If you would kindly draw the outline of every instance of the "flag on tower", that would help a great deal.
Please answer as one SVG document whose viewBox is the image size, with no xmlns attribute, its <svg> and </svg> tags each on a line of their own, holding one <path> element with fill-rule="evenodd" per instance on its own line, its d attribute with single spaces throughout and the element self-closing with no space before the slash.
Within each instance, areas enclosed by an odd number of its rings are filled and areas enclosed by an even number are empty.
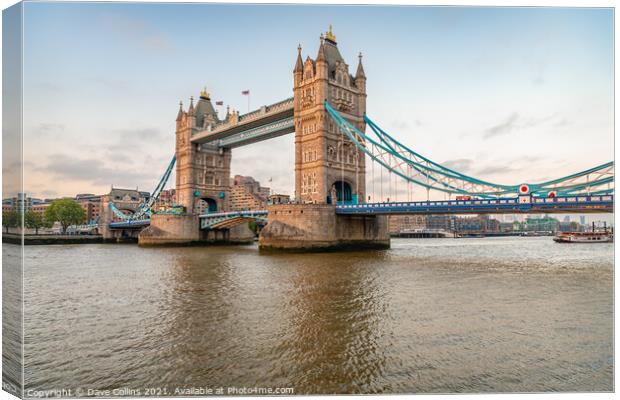
<svg viewBox="0 0 620 400">
<path fill-rule="evenodd" d="M 246 95 L 247 96 L 248 110 L 248 114 L 250 110 L 250 90 L 248 89 L 242 91 L 242 95 Z"/>
<path fill-rule="evenodd" d="M 224 102 L 222 101 L 216 101 L 216 106 L 223 106 Z"/>
</svg>

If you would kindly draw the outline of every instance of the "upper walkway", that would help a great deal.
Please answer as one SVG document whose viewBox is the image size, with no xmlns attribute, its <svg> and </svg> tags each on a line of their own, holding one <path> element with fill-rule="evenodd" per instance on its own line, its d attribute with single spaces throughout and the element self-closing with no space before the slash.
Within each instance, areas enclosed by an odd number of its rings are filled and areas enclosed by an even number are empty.
<svg viewBox="0 0 620 400">
<path fill-rule="evenodd" d="M 268 139 L 294 132 L 294 122 L 293 118 L 294 102 L 293 98 L 289 98 L 267 106 L 263 106 L 256 110 L 249 113 L 238 116 L 234 115 L 228 122 L 218 125 L 210 130 L 204 130 L 196 133 L 191 139 L 192 143 L 205 144 L 216 144 L 220 147 L 233 148 Z"/>
</svg>

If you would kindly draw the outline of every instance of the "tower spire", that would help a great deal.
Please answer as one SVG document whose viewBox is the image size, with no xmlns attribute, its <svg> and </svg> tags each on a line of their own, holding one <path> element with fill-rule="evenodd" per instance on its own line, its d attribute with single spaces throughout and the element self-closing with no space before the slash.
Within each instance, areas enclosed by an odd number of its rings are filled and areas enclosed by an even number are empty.
<svg viewBox="0 0 620 400">
<path fill-rule="evenodd" d="M 302 49 L 300 43 L 298 46 L 298 54 L 295 67 L 294 70 L 294 72 L 303 72 L 303 63 L 301 55 L 301 51 Z"/>
<path fill-rule="evenodd" d="M 316 62 L 325 61 L 326 61 L 325 50 L 324 37 L 322 33 L 321 32 L 320 39 L 320 45 L 318 53 L 316 60 Z"/>
<path fill-rule="evenodd" d="M 177 121 L 181 120 L 181 119 L 183 115 L 183 104 L 181 100 L 179 103 L 179 110 L 177 116 Z"/>
<path fill-rule="evenodd" d="M 193 100 L 193 96 L 190 96 L 190 104 L 188 109 L 188 113 L 189 115 L 193 115 L 194 113 L 194 107 Z"/>
<path fill-rule="evenodd" d="M 362 63 L 362 53 L 360 52 L 358 56 L 359 59 L 358 64 L 356 75 L 356 79 L 361 78 L 366 78 Z"/>
</svg>

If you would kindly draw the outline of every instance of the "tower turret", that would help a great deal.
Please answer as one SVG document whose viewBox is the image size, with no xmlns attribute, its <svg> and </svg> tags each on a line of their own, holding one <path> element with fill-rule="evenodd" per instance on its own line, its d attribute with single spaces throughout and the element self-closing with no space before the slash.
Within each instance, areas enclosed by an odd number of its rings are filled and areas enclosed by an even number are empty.
<svg viewBox="0 0 620 400">
<path fill-rule="evenodd" d="M 360 52 L 358 56 L 359 62 L 358 60 L 358 65 L 355 77 L 355 83 L 358 89 L 363 92 L 365 93 L 366 89 L 366 78 L 362 62 L 362 53 Z"/>
<path fill-rule="evenodd" d="M 301 49 L 302 51 L 301 45 L 298 45 L 298 53 L 294 70 L 294 84 L 295 86 L 300 84 L 300 83 L 303 79 L 303 63 L 301 53 Z"/>
<path fill-rule="evenodd" d="M 194 116 L 194 109 L 193 96 L 190 96 L 190 104 L 187 113 L 189 117 Z"/>
<path fill-rule="evenodd" d="M 323 34 L 321 34 L 320 39 L 320 44 L 317 56 L 315 61 L 316 69 L 316 75 L 318 79 L 328 79 L 328 61 L 325 52 L 325 42 Z"/>
<path fill-rule="evenodd" d="M 181 121 L 182 118 L 184 114 L 183 108 L 183 104 L 181 100 L 179 103 L 179 110 L 177 116 L 176 121 Z"/>
<path fill-rule="evenodd" d="M 299 43 L 297 50 L 298 48 L 298 53 L 294 70 L 295 73 L 300 72 L 298 73 L 303 73 L 303 62 L 301 54 L 302 47 Z"/>
<path fill-rule="evenodd" d="M 321 33 L 320 38 L 320 44 L 318 52 L 316 59 L 316 62 L 326 62 L 325 49 L 324 38 L 323 33 Z"/>
</svg>

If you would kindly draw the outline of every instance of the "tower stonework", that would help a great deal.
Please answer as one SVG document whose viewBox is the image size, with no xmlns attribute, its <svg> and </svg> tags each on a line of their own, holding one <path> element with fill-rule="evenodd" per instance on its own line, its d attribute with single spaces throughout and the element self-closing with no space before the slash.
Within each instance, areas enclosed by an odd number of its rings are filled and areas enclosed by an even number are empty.
<svg viewBox="0 0 620 400">
<path fill-rule="evenodd" d="M 322 39 L 316 59 L 307 58 L 303 62 L 300 46 L 293 73 L 294 83 L 295 165 L 295 198 L 300 201 L 289 204 L 275 204 L 268 206 L 268 224 L 260 231 L 259 248 L 266 251 L 320 251 L 350 249 L 384 249 L 390 246 L 387 217 L 382 215 L 344 215 L 336 213 L 336 202 L 365 202 L 365 156 L 331 119 L 324 105 L 325 99 L 350 123 L 361 131 L 365 130 L 364 116 L 366 109 L 366 79 L 360 56 L 355 76 L 351 74 L 337 47 L 336 39 L 330 28 L 328 32 Z"/>
<path fill-rule="evenodd" d="M 191 142 L 192 135 L 196 132 L 211 128 L 220 123 L 218 116 L 211 103 L 210 97 L 205 89 L 201 94 L 195 108 L 192 99 L 188 110 L 184 111 L 181 105 L 176 120 L 176 176 L 177 202 L 185 207 L 187 214 L 199 214 L 210 211 L 229 211 L 231 149 L 220 148 L 214 144 L 196 144 Z"/>
<path fill-rule="evenodd" d="M 307 58 L 303 62 L 299 46 L 294 72 L 295 168 L 295 197 L 303 203 L 334 204 L 334 194 L 338 201 L 353 202 L 363 202 L 365 197 L 365 155 L 338 128 L 328 115 L 324 105 L 326 99 L 348 121 L 362 132 L 365 130 L 364 114 L 366 110 L 366 80 L 360 55 L 356 75 L 350 74 L 349 68 L 338 50 L 336 39 L 331 30 L 322 38 L 316 59 Z"/>
<path fill-rule="evenodd" d="M 175 146 L 176 162 L 176 183 L 177 203 L 185 207 L 185 212 L 180 214 L 155 213 L 151 217 L 150 225 L 140 233 L 138 240 L 140 245 L 169 245 L 212 242 L 236 242 L 245 243 L 253 241 L 254 235 L 246 226 L 240 225 L 228 229 L 205 231 L 199 229 L 199 214 L 211 212 L 224 212 L 229 210 L 231 149 L 221 148 L 215 144 L 197 144 L 190 141 L 195 132 L 210 130 L 220 123 L 227 121 L 235 116 L 227 114 L 225 121 L 220 121 L 211 103 L 208 93 L 204 89 L 195 107 L 192 98 L 187 112 L 180 106 L 176 120 L 176 142 Z"/>
</svg>

